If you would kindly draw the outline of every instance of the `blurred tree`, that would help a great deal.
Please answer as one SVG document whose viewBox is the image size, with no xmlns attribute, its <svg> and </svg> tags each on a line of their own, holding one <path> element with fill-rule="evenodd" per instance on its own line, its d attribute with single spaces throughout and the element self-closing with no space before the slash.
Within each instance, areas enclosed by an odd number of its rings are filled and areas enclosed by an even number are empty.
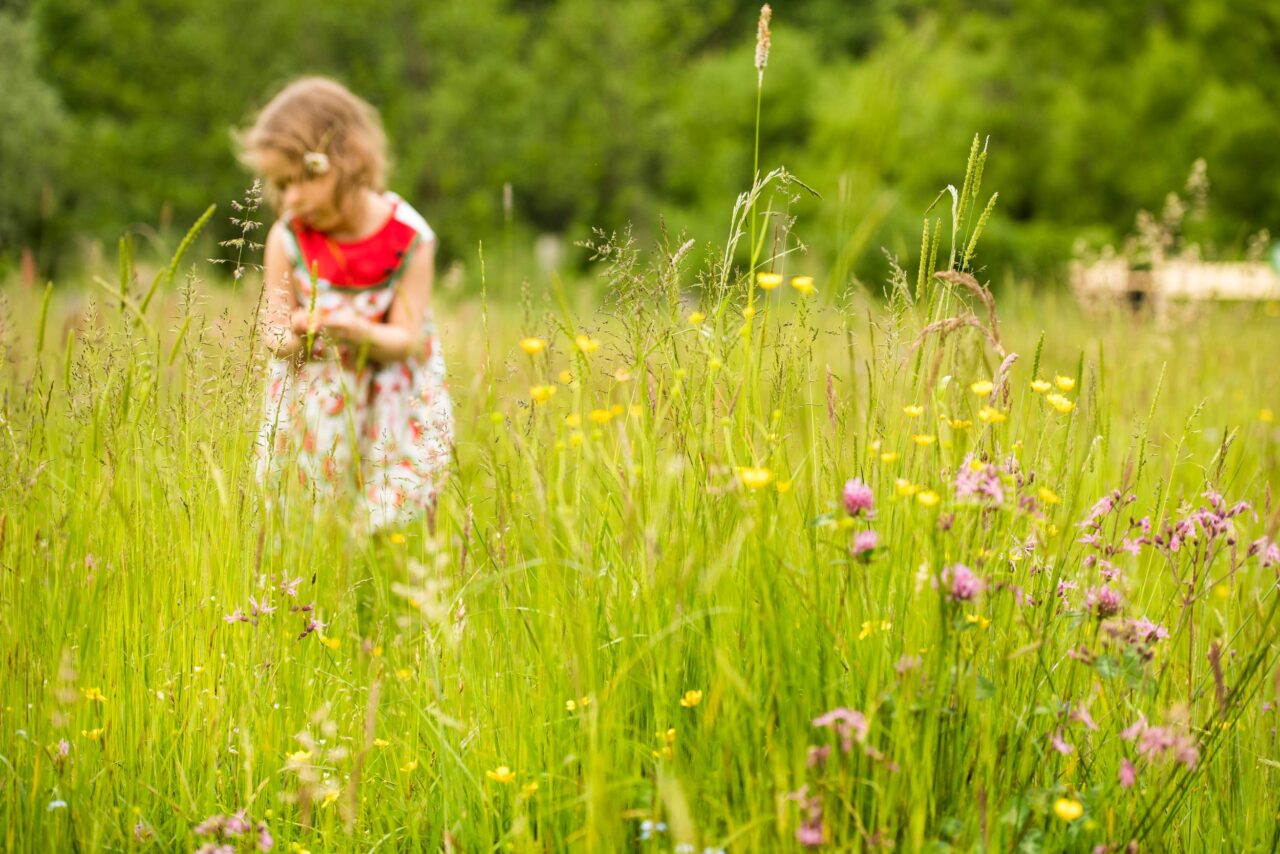
<svg viewBox="0 0 1280 854">
<path fill-rule="evenodd" d="M 0 55 L 6 59 L 0 64 L 0 174 L 0 257 L 25 248 L 39 248 L 41 227 L 47 222 L 53 200 L 53 187 L 66 125 L 64 113 L 54 90 L 38 76 L 34 36 L 32 26 L 13 12 L 0 11 Z"/>
</svg>

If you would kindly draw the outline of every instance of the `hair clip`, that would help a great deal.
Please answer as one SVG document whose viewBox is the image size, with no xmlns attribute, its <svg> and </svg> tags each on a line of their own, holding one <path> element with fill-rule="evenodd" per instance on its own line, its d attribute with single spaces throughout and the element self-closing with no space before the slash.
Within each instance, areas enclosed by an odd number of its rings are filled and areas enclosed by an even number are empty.
<svg viewBox="0 0 1280 854">
<path fill-rule="evenodd" d="M 312 175 L 323 175 L 328 173 L 330 169 L 330 160 L 326 153 L 315 151 L 306 151 L 303 156 L 303 163 L 307 172 Z"/>
</svg>

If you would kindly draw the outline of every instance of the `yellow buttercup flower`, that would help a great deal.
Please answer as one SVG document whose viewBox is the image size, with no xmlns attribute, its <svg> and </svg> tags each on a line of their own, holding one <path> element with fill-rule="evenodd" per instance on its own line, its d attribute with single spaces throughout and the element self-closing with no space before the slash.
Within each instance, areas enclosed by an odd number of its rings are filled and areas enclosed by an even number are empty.
<svg viewBox="0 0 1280 854">
<path fill-rule="evenodd" d="M 556 392 L 556 387 L 551 385 L 536 385 L 529 388 L 529 393 L 534 402 L 541 404 L 549 401 Z"/>
<path fill-rule="evenodd" d="M 93 728 L 95 729 L 82 730 L 82 736 L 96 742 L 101 740 L 105 732 L 105 728 Z"/>
<path fill-rule="evenodd" d="M 537 355 L 546 349 L 547 343 L 544 339 L 533 337 L 528 337 L 520 339 L 519 344 L 520 348 L 527 354 L 531 356 Z"/>
<path fill-rule="evenodd" d="M 899 456 L 897 452 L 893 452 L 884 452 L 880 454 L 880 460 L 885 463 L 890 463 L 896 461 Z"/>
<path fill-rule="evenodd" d="M 923 506 L 932 508 L 940 502 L 940 496 L 935 492 L 931 490 L 924 490 L 915 495 L 916 500 Z"/>
<path fill-rule="evenodd" d="M 85 688 L 83 692 L 86 700 L 93 702 L 105 703 L 107 699 L 98 688 L 95 687 Z"/>
<path fill-rule="evenodd" d="M 953 418 L 948 422 L 951 429 L 959 431 L 966 430 L 972 426 L 972 420 Z"/>
<path fill-rule="evenodd" d="M 337 649 L 340 645 L 340 639 L 335 637 L 322 637 L 322 643 L 330 649 Z"/>
<path fill-rule="evenodd" d="M 571 372 L 567 370 L 563 370 L 558 373 L 557 379 L 561 384 L 566 385 L 570 384 L 573 380 L 573 376 Z"/>
<path fill-rule="evenodd" d="M 286 759 L 295 764 L 307 762 L 311 757 L 310 751 L 305 750 L 300 750 L 293 753 L 287 754 Z"/>
<path fill-rule="evenodd" d="M 992 424 L 999 423 L 1008 419 L 1006 414 L 990 406 L 983 406 L 977 413 L 978 418 L 985 423 Z"/>
<path fill-rule="evenodd" d="M 530 781 L 522 786 L 521 791 L 521 797 L 526 800 L 532 798 L 536 793 L 538 789 L 538 783 L 535 781 Z"/>
<path fill-rule="evenodd" d="M 913 442 L 918 445 L 923 446 L 931 445 L 936 441 L 936 437 L 932 434 L 915 434 L 912 438 Z"/>
<path fill-rule="evenodd" d="M 745 319 L 749 320 L 753 318 L 756 314 L 756 310 L 754 306 L 748 306 L 743 309 L 742 314 Z"/>
<path fill-rule="evenodd" d="M 693 708 L 699 705 L 703 698 L 703 690 L 686 690 L 680 700 L 680 705 L 685 708 Z"/>
<path fill-rule="evenodd" d="M 989 618 L 975 614 L 966 614 L 965 619 L 968 624 L 975 624 L 984 629 L 988 628 L 992 622 Z"/>
<path fill-rule="evenodd" d="M 1275 417 L 1273 410 L 1269 408 L 1264 408 L 1259 411 L 1258 418 L 1264 423 L 1270 423 L 1274 421 Z"/>
<path fill-rule="evenodd" d="M 1056 410 L 1060 413 L 1065 414 L 1071 412 L 1075 404 L 1063 395 L 1055 393 L 1046 396 L 1046 401 Z"/>
<path fill-rule="evenodd" d="M 575 342 L 579 350 L 585 354 L 591 354 L 600 348 L 600 342 L 585 335 L 580 335 L 575 338 Z"/>
<path fill-rule="evenodd" d="M 790 286 L 797 291 L 808 296 L 816 293 L 813 276 L 793 276 L 790 281 Z"/>
<path fill-rule="evenodd" d="M 389 741 L 381 738 L 375 738 L 372 743 L 374 747 L 381 749 L 386 748 L 390 743 Z"/>
<path fill-rule="evenodd" d="M 516 779 L 516 773 L 504 765 L 491 770 L 486 771 L 486 777 L 491 780 L 500 784 L 508 784 L 512 782 Z"/>
<path fill-rule="evenodd" d="M 405 773 L 412 773 L 418 766 L 418 760 L 415 758 L 405 762 L 401 767 L 400 770 Z"/>
<path fill-rule="evenodd" d="M 781 285 L 783 281 L 783 277 L 781 274 L 769 272 L 759 272 L 756 276 L 756 284 L 763 290 L 769 291 L 775 289 Z"/>
<path fill-rule="evenodd" d="M 567 427 L 572 428 L 578 428 L 582 423 L 581 415 L 577 413 L 571 413 L 565 417 L 564 422 Z"/>
<path fill-rule="evenodd" d="M 913 483 L 905 478 L 898 478 L 895 482 L 895 490 L 900 495 L 909 497 L 914 495 L 920 491 L 922 487 Z"/>
<path fill-rule="evenodd" d="M 399 532 L 395 532 L 389 536 L 389 540 L 392 544 L 401 545 L 405 544 L 407 540 L 404 534 Z"/>
<path fill-rule="evenodd" d="M 1074 378 L 1062 375 L 1055 375 L 1055 384 L 1060 391 L 1065 392 L 1069 392 L 1075 388 L 1076 382 Z"/>
<path fill-rule="evenodd" d="M 789 480 L 785 481 L 779 481 L 775 483 L 776 490 L 781 494 L 788 493 L 792 487 L 792 482 Z"/>
<path fill-rule="evenodd" d="M 754 491 L 762 489 L 771 483 L 774 475 L 770 469 L 761 467 L 738 467 L 737 472 L 740 481 L 747 488 Z"/>
<path fill-rule="evenodd" d="M 912 405 L 908 405 L 903 408 L 903 412 L 909 417 L 916 418 L 924 414 L 924 409 L 923 405 L 913 404 Z"/>
<path fill-rule="evenodd" d="M 695 311 L 688 315 L 687 319 L 690 324 L 696 326 L 701 324 L 706 318 L 706 314 L 700 311 Z"/>
<path fill-rule="evenodd" d="M 593 423 L 600 424 L 604 424 L 609 422 L 613 416 L 609 409 L 593 409 L 588 416 Z"/>
<path fill-rule="evenodd" d="M 711 358 L 707 364 L 708 370 L 712 372 L 719 370 L 723 365 L 722 361 L 716 358 Z"/>
<path fill-rule="evenodd" d="M 970 391 L 976 395 L 983 396 L 989 395 L 992 391 L 994 387 L 993 383 L 989 380 L 982 380 L 974 382 L 970 386 Z"/>
<path fill-rule="evenodd" d="M 337 801 L 341 793 L 339 789 L 333 789 L 327 792 L 321 803 L 321 808 L 327 808 Z"/>
<path fill-rule="evenodd" d="M 1038 495 L 1042 502 L 1048 505 L 1054 505 L 1060 503 L 1061 499 L 1055 492 L 1047 487 L 1042 486 L 1038 490 Z"/>
<path fill-rule="evenodd" d="M 1048 391 L 1052 388 L 1052 384 L 1046 380 L 1035 379 L 1030 384 L 1033 391 L 1037 393 L 1043 393 Z"/>
<path fill-rule="evenodd" d="M 623 383 L 627 382 L 632 378 L 629 369 L 621 367 L 614 372 L 613 376 L 614 382 Z"/>
<path fill-rule="evenodd" d="M 1068 798 L 1059 798 L 1054 803 L 1053 808 L 1055 815 L 1060 819 L 1067 822 L 1071 822 L 1080 818 L 1083 814 L 1083 806 L 1079 801 Z"/>
</svg>

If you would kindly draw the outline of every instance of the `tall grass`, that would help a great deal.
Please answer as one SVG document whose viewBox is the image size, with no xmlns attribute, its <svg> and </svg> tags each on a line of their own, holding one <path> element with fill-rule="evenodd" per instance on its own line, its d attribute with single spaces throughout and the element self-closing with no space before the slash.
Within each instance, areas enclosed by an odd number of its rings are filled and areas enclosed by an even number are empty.
<svg viewBox="0 0 1280 854">
<path fill-rule="evenodd" d="M 684 268 L 682 246 L 641 252 L 621 238 L 594 246 L 611 298 L 588 312 L 557 291 L 516 306 L 461 302 L 440 311 L 460 425 L 455 470 L 435 513 L 409 529 L 369 538 L 353 533 L 351 506 L 314 500 L 289 478 L 261 487 L 251 464 L 260 393 L 251 319 L 257 294 L 213 288 L 193 277 L 142 298 L 128 249 L 109 297 L 7 291 L 0 435 L 9 464 L 0 468 L 1 808 L 6 850 L 193 849 L 210 842 L 285 850 L 581 850 L 1016 849 L 1268 849 L 1276 844 L 1276 576 L 1270 552 L 1278 521 L 1269 486 L 1280 472 L 1270 314 L 1249 308 L 1214 311 L 1173 334 L 1127 318 L 1082 318 L 1056 294 L 1010 287 L 999 312 L 974 270 L 982 148 L 975 146 L 941 255 L 941 222 L 929 226 L 914 283 L 895 271 L 887 305 L 836 282 L 763 290 L 732 262 L 763 193 L 792 191 L 783 172 L 763 176 L 737 204 L 723 260 L 701 272 Z M 769 260 L 805 274 L 789 230 L 764 213 Z M 516 342 L 537 337 L 548 346 L 530 356 Z"/>
</svg>

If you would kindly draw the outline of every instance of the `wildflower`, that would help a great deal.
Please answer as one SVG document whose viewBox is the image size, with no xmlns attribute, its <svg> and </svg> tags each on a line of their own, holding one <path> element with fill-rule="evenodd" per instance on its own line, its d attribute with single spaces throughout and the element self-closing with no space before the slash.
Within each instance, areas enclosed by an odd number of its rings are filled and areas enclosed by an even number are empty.
<svg viewBox="0 0 1280 854">
<path fill-rule="evenodd" d="M 106 698 L 97 687 L 94 687 L 84 689 L 84 695 L 86 700 L 105 704 Z"/>
<path fill-rule="evenodd" d="M 1075 388 L 1076 382 L 1074 378 L 1062 375 L 1057 375 L 1054 382 L 1058 389 L 1063 392 L 1069 392 Z"/>
<path fill-rule="evenodd" d="M 1075 403 L 1062 395 L 1057 393 L 1047 395 L 1045 399 L 1054 409 L 1063 414 L 1069 413 L 1074 407 Z"/>
<path fill-rule="evenodd" d="M 406 773 L 410 773 L 417 769 L 418 763 L 418 759 L 414 758 L 407 761 L 400 767 L 400 771 Z"/>
<path fill-rule="evenodd" d="M 1274 421 L 1275 416 L 1273 410 L 1269 408 L 1263 408 L 1259 411 L 1258 418 L 1262 423 L 1270 423 Z"/>
<path fill-rule="evenodd" d="M 809 295 L 816 293 L 816 289 L 814 286 L 814 279 L 810 276 L 793 276 L 790 281 L 790 286 L 795 290 L 802 294 Z"/>
<path fill-rule="evenodd" d="M 154 832 L 139 818 L 133 829 L 133 833 L 135 840 L 141 842 L 150 841 L 154 836 Z"/>
<path fill-rule="evenodd" d="M 747 488 L 754 491 L 762 489 L 769 485 L 773 479 L 773 474 L 770 469 L 761 467 L 738 467 L 737 472 L 740 482 Z"/>
<path fill-rule="evenodd" d="M 832 710 L 814 719 L 811 724 L 818 728 L 830 728 L 839 735 L 842 741 L 842 748 L 845 753 L 851 752 L 854 741 L 860 744 L 865 742 L 869 731 L 869 723 L 862 712 L 841 707 Z"/>
<path fill-rule="evenodd" d="M 986 404 L 978 411 L 977 416 L 983 423 L 990 424 L 1000 423 L 1008 419 L 1006 414 Z"/>
<path fill-rule="evenodd" d="M 237 608 L 232 614 L 224 615 L 223 620 L 229 624 L 233 624 L 237 622 L 249 622 L 251 618 L 242 613 L 241 609 Z"/>
<path fill-rule="evenodd" d="M 593 409 L 589 414 L 589 418 L 593 423 L 600 424 L 608 423 L 614 415 L 607 409 Z"/>
<path fill-rule="evenodd" d="M 521 788 L 520 794 L 522 799 L 527 800 L 533 797 L 536 793 L 538 791 L 539 785 L 536 781 L 530 781 L 523 785 Z"/>
<path fill-rule="evenodd" d="M 491 770 L 486 771 L 486 777 L 491 780 L 500 784 L 508 784 L 514 781 L 516 777 L 516 773 L 504 765 Z"/>
<path fill-rule="evenodd" d="M 915 498 L 923 507 L 931 508 L 937 505 L 940 500 L 940 496 L 932 490 L 924 490 L 916 493 Z"/>
<path fill-rule="evenodd" d="M 649 820 L 647 819 L 641 822 L 640 829 L 640 841 L 647 841 L 651 839 L 653 835 L 667 832 L 667 826 L 664 822 Z"/>
<path fill-rule="evenodd" d="M 688 315 L 687 319 L 690 324 L 694 326 L 698 326 L 705 321 L 706 317 L 705 313 L 698 311 L 694 311 Z"/>
<path fill-rule="evenodd" d="M 598 350 L 600 346 L 600 342 L 585 335 L 578 335 L 575 339 L 575 344 L 581 352 L 588 355 Z"/>
<path fill-rule="evenodd" d="M 680 705 L 685 708 L 693 708 L 699 705 L 703 698 L 703 690 L 690 690 L 686 691 L 680 700 Z"/>
<path fill-rule="evenodd" d="M 990 395 L 994 387 L 990 380 L 981 380 L 975 382 L 970 385 L 970 389 L 973 394 L 980 396 L 985 396 Z"/>
<path fill-rule="evenodd" d="M 1036 393 L 1041 394 L 1047 392 L 1052 388 L 1052 384 L 1050 382 L 1038 379 L 1034 379 L 1030 384 L 1032 389 Z"/>
<path fill-rule="evenodd" d="M 759 272 L 756 276 L 756 285 L 763 290 L 767 291 L 775 289 L 781 285 L 784 277 L 780 274 L 771 272 Z"/>
<path fill-rule="evenodd" d="M 891 621 L 863 621 L 857 640 L 863 640 L 873 634 L 876 630 L 883 631 L 889 631 L 892 626 Z"/>
<path fill-rule="evenodd" d="M 530 396 L 535 403 L 543 404 L 549 401 L 556 392 L 555 386 L 545 384 L 541 384 L 530 387 L 529 392 Z"/>
<path fill-rule="evenodd" d="M 880 460 L 885 463 L 891 463 L 897 460 L 899 456 L 897 452 L 884 452 L 880 454 Z"/>
<path fill-rule="evenodd" d="M 981 592 L 983 585 L 982 581 L 966 565 L 958 563 L 949 566 L 944 571 L 944 581 L 949 579 L 950 587 L 949 597 L 952 601 L 961 602 L 971 601 Z"/>
<path fill-rule="evenodd" d="M 965 620 L 967 624 L 977 625 L 982 629 L 988 629 L 992 621 L 990 619 L 984 616 L 976 614 L 965 614 Z"/>
<path fill-rule="evenodd" d="M 248 597 L 251 605 L 251 616 L 255 618 L 273 613 L 278 609 L 274 606 L 270 605 L 268 598 L 264 597 L 264 601 L 260 602 L 252 595 Z M 396 535 L 392 535 L 393 542 Z"/>
<path fill-rule="evenodd" d="M 625 367 L 620 367 L 614 372 L 613 377 L 614 381 L 618 383 L 624 383 L 630 381 L 631 375 L 630 371 Z"/>
<path fill-rule="evenodd" d="M 924 414 L 924 409 L 923 405 L 913 404 L 912 405 L 908 405 L 903 408 L 903 412 L 909 417 L 915 418 Z"/>
<path fill-rule="evenodd" d="M 779 481 L 775 483 L 776 490 L 781 494 L 788 493 L 792 487 L 792 482 L 789 480 L 785 481 Z"/>
<path fill-rule="evenodd" d="M 519 347 L 528 355 L 533 356 L 543 352 L 547 346 L 547 342 L 544 339 L 536 337 L 526 337 L 519 340 Z"/>
<path fill-rule="evenodd" d="M 1087 610 L 1091 611 L 1100 619 L 1113 616 L 1121 610 L 1122 602 L 1119 593 L 1104 585 L 1104 586 L 1087 590 L 1085 605 Z"/>
<path fill-rule="evenodd" d="M 714 372 L 719 370 L 723 365 L 722 361 L 717 358 L 711 358 L 708 362 L 707 366 L 709 371 Z"/>
<path fill-rule="evenodd" d="M 904 478 L 897 478 L 895 481 L 895 489 L 898 494 L 907 497 L 917 494 L 923 488 L 915 484 Z"/>
<path fill-rule="evenodd" d="M 571 372 L 567 370 L 561 370 L 557 376 L 557 380 L 563 385 L 569 385 L 573 380 L 573 376 Z"/>
<path fill-rule="evenodd" d="M 310 751 L 304 750 L 300 750 L 294 753 L 288 754 L 287 753 L 286 758 L 289 763 L 296 764 L 306 763 L 311 757 Z"/>
<path fill-rule="evenodd" d="M 1060 729 L 1051 735 L 1051 743 L 1054 750 L 1063 755 L 1068 755 L 1074 752 L 1074 747 L 1065 741 L 1062 737 Z"/>
<path fill-rule="evenodd" d="M 1077 800 L 1066 798 L 1060 798 L 1055 801 L 1053 808 L 1055 815 L 1060 819 L 1066 822 L 1072 822 L 1080 818 L 1083 814 L 1083 805 Z"/>
<path fill-rule="evenodd" d="M 878 535 L 876 531 L 872 530 L 864 530 L 855 535 L 852 546 L 852 555 L 859 556 L 872 551 L 878 546 Z"/>
<path fill-rule="evenodd" d="M 65 800 L 56 799 L 49 802 L 47 806 L 47 811 L 53 811 L 57 809 L 65 809 L 69 806 Z"/>
<path fill-rule="evenodd" d="M 1136 768 L 1128 758 L 1123 758 L 1121 764 L 1119 771 L 1119 781 L 1122 788 L 1127 789 L 1132 788 L 1136 781 Z"/>
<path fill-rule="evenodd" d="M 953 483 L 953 490 L 956 498 L 962 500 L 970 499 L 989 500 L 995 504 L 1004 504 L 1004 490 L 996 467 L 975 459 L 970 455 L 957 471 Z"/>
<path fill-rule="evenodd" d="M 1047 505 L 1055 505 L 1061 502 L 1060 497 L 1052 490 L 1043 486 L 1038 489 L 1038 495 L 1041 501 Z"/>
<path fill-rule="evenodd" d="M 972 420 L 953 418 L 948 423 L 952 430 L 961 431 L 972 427 Z"/>
<path fill-rule="evenodd" d="M 330 171 L 331 165 L 329 157 L 326 153 L 318 151 L 306 151 L 303 155 L 303 163 L 305 170 L 309 175 L 316 176 L 325 175 Z"/>
<path fill-rule="evenodd" d="M 331 649 L 337 649 L 340 645 L 340 639 L 335 637 L 326 637 L 321 639 L 324 645 Z"/>
<path fill-rule="evenodd" d="M 850 515 L 856 517 L 865 513 L 869 517 L 873 516 L 874 506 L 874 494 L 870 487 L 860 479 L 852 478 L 845 483 L 842 495 L 843 506 Z"/>
<path fill-rule="evenodd" d="M 92 741 L 100 741 L 105 733 L 105 728 L 93 728 L 95 729 L 83 730 L 81 731 L 81 735 Z"/>
<path fill-rule="evenodd" d="M 915 434 L 911 437 L 914 443 L 920 446 L 927 446 L 933 444 L 936 440 L 936 436 L 932 434 Z"/>
<path fill-rule="evenodd" d="M 381 738 L 375 738 L 372 743 L 374 747 L 381 749 L 386 748 L 390 743 L 389 741 Z"/>
</svg>

